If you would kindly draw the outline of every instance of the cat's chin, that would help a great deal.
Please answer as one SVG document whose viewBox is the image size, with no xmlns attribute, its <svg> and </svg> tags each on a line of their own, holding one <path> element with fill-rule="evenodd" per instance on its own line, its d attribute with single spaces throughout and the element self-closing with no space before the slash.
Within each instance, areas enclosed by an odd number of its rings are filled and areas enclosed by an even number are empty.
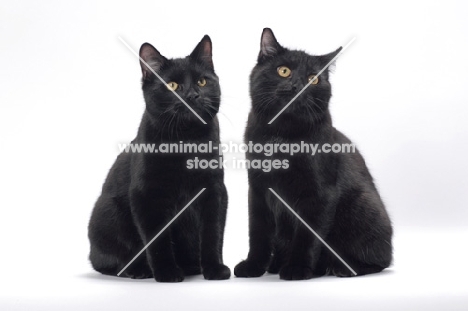
<svg viewBox="0 0 468 311">
<path fill-rule="evenodd" d="M 189 111 L 182 114 L 184 115 L 179 115 L 179 121 L 173 122 L 172 126 L 176 126 L 179 131 L 190 131 L 201 128 L 205 127 L 207 124 L 211 124 L 216 116 L 210 116 L 210 115 L 198 112 L 197 113 L 200 118 L 193 113 Z"/>
</svg>

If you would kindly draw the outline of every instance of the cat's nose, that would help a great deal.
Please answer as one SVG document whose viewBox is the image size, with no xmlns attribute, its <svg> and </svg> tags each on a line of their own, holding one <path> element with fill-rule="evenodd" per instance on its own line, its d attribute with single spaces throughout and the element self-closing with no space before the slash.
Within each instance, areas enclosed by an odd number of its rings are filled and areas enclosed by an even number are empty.
<svg viewBox="0 0 468 311">
<path fill-rule="evenodd" d="M 291 90 L 294 91 L 298 91 L 303 87 L 302 82 L 298 79 L 294 79 L 291 84 Z"/>
<path fill-rule="evenodd" d="M 187 99 L 189 100 L 193 100 L 199 98 L 200 96 L 197 92 L 193 91 L 190 91 L 186 96 Z"/>
</svg>

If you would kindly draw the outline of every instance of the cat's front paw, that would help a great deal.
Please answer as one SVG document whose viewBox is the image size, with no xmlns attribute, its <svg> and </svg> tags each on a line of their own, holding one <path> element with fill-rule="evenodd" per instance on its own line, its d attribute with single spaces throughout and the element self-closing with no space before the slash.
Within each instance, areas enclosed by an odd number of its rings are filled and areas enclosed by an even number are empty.
<svg viewBox="0 0 468 311">
<path fill-rule="evenodd" d="M 162 269 L 158 269 L 157 271 L 154 271 L 154 277 L 157 282 L 182 282 L 184 279 L 184 274 L 182 270 L 178 267 L 176 266 L 174 267 L 166 267 Z"/>
<path fill-rule="evenodd" d="M 312 268 L 305 266 L 289 265 L 287 265 L 282 268 L 281 269 L 279 273 L 280 277 L 280 279 L 287 280 L 305 280 L 310 279 L 314 276 Z"/>
<path fill-rule="evenodd" d="M 241 262 L 236 266 L 234 270 L 234 274 L 238 277 L 258 277 L 262 276 L 265 272 L 265 268 L 263 268 L 258 265 L 254 262 L 247 260 Z"/>
<path fill-rule="evenodd" d="M 205 279 L 208 280 L 222 280 L 229 279 L 231 275 L 231 273 L 230 269 L 226 266 L 222 264 L 218 264 L 218 265 L 207 266 L 203 268 L 203 274 Z"/>
</svg>

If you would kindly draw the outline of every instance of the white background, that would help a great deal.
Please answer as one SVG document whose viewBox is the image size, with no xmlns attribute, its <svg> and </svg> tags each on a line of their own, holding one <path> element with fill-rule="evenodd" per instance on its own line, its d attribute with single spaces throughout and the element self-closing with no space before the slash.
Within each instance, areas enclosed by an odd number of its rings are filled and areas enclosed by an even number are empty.
<svg viewBox="0 0 468 311">
<path fill-rule="evenodd" d="M 98 4 L 84 1 L 65 2 L 3 1 L 0 10 L 0 167 L 1 208 L 0 226 L 1 252 L 0 310 L 46 310 L 151 309 L 240 310 L 287 309 L 460 310 L 468 308 L 467 271 L 467 211 L 468 93 L 466 88 L 468 67 L 467 5 L 460 1 L 427 1 L 384 4 L 375 2 L 287 1 L 248 2 L 196 1 L 134 1 L 125 6 L 109 1 Z M 395 261 L 393 267 L 378 275 L 347 279 L 328 277 L 300 282 L 285 282 L 272 275 L 253 280 L 231 278 L 221 282 L 209 282 L 195 276 L 180 284 L 159 284 L 151 280 L 138 281 L 102 276 L 92 270 L 88 262 L 87 222 L 103 181 L 118 152 L 117 144 L 128 142 L 135 136 L 144 107 L 140 85 L 140 68 L 137 60 L 117 38 L 122 36 L 136 51 L 143 42 L 150 42 L 167 57 L 181 57 L 189 54 L 205 33 L 213 39 L 215 67 L 220 78 L 223 96 L 220 118 L 223 141 L 241 141 L 249 109 L 248 76 L 258 54 L 260 34 L 264 27 L 271 27 L 280 43 L 287 47 L 303 49 L 314 54 L 329 53 L 356 36 L 356 41 L 338 60 L 332 79 L 334 94 L 331 105 L 335 126 L 349 136 L 363 153 L 395 224 Z M 245 171 L 228 169 L 225 176 L 230 198 L 225 241 L 225 261 L 231 268 L 247 255 L 247 180 Z"/>
</svg>

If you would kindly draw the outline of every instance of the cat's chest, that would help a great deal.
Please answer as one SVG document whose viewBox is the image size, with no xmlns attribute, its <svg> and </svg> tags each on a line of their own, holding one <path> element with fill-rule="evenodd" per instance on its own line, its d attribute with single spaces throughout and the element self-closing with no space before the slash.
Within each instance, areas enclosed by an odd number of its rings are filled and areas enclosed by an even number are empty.
<svg viewBox="0 0 468 311">
<path fill-rule="evenodd" d="M 247 158 L 252 162 L 257 161 L 267 164 L 276 161 L 282 165 L 267 171 L 260 169 L 250 169 L 249 174 L 253 183 L 257 183 L 278 189 L 283 188 L 289 188 L 298 189 L 307 188 L 312 192 L 325 184 L 330 184 L 330 180 L 336 179 L 336 167 L 334 159 L 334 155 L 316 153 L 315 155 L 311 150 L 311 145 L 316 145 L 317 143 L 308 141 L 294 142 L 281 138 L 276 138 L 263 143 L 266 144 L 276 144 L 271 148 L 272 152 L 268 153 L 260 153 L 252 152 L 247 154 Z M 310 148 L 304 148 L 307 144 Z"/>
<path fill-rule="evenodd" d="M 202 166 L 212 160 L 220 161 L 219 156 L 215 159 L 215 155 L 202 153 L 201 154 L 193 153 L 187 153 L 181 154 L 173 153 L 171 154 L 156 154 L 141 156 L 137 159 L 135 159 L 132 172 L 132 177 L 136 179 L 142 179 L 151 184 L 161 184 L 159 183 L 170 184 L 181 188 L 184 184 L 196 185 L 200 186 L 211 182 L 219 176 L 222 172 L 219 165 L 214 169 Z"/>
</svg>

